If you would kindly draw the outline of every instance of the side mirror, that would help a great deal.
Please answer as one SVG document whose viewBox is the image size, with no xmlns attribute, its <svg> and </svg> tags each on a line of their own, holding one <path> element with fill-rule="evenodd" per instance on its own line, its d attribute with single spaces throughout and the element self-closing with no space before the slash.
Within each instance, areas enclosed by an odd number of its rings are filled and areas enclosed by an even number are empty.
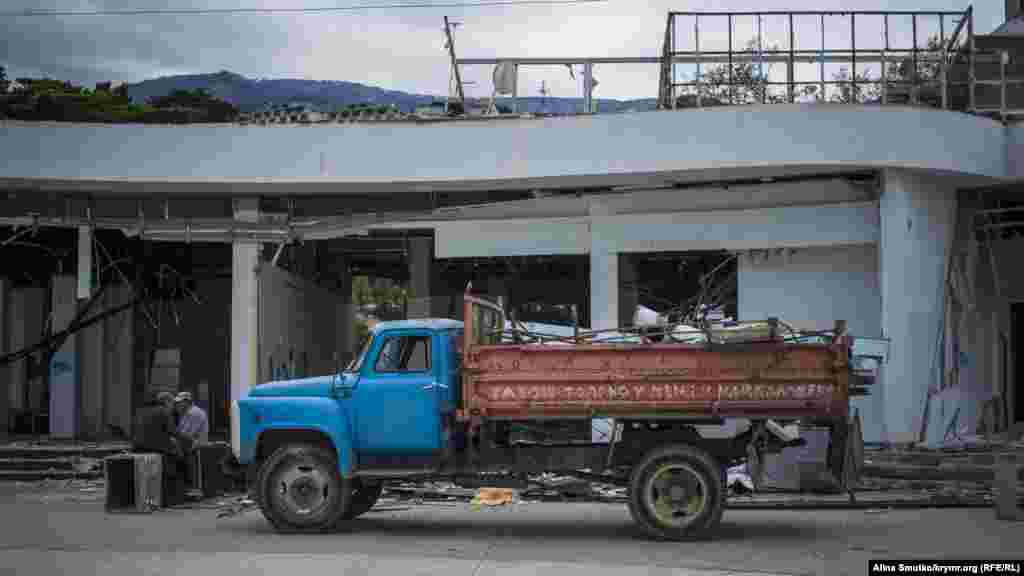
<svg viewBox="0 0 1024 576">
<path fill-rule="evenodd" d="M 330 390 L 331 396 L 335 398 L 343 399 L 351 397 L 354 389 L 354 384 L 351 385 L 345 382 L 342 374 L 339 372 L 334 374 Z"/>
</svg>

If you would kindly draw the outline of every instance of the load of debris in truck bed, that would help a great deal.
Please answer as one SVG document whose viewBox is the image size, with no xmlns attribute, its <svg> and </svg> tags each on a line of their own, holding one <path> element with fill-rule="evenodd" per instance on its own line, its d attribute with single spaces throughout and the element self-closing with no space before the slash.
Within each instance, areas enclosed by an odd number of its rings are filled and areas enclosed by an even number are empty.
<svg viewBox="0 0 1024 576">
<path fill-rule="evenodd" d="M 837 337 L 834 330 L 815 331 L 799 330 L 784 322 L 776 319 L 742 322 L 727 319 L 713 322 L 705 322 L 700 327 L 694 323 L 680 323 L 622 327 L 609 330 L 592 330 L 584 328 L 532 322 L 519 322 L 513 319 L 500 329 L 501 342 L 508 344 L 532 344 L 558 346 L 570 346 L 578 344 L 629 344 L 672 343 L 699 345 L 723 345 L 778 341 L 783 344 L 829 344 Z M 879 368 L 887 360 L 888 346 L 886 339 L 853 337 L 850 360 L 853 379 L 851 383 L 850 397 L 870 395 L 870 385 L 874 384 Z"/>
</svg>

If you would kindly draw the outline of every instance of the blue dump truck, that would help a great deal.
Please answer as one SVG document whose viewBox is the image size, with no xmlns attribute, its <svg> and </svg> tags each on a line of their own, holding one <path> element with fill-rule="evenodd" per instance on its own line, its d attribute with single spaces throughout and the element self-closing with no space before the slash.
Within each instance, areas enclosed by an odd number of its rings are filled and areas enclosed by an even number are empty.
<svg viewBox="0 0 1024 576">
<path fill-rule="evenodd" d="M 721 518 L 725 504 L 725 469 L 746 462 L 758 487 L 765 456 L 802 443 L 783 428 L 789 422 L 809 423 L 830 430 L 829 469 L 839 486 L 850 487 L 856 474 L 859 433 L 848 413 L 850 380 L 849 341 L 840 322 L 828 342 L 797 343 L 778 336 L 774 323 L 767 335 L 735 341 L 686 344 L 658 341 L 596 343 L 585 334 L 550 341 L 506 342 L 507 318 L 499 306 L 466 293 L 463 321 L 444 319 L 395 321 L 377 325 L 353 362 L 337 374 L 257 385 L 232 406 L 233 466 L 246 473 L 251 490 L 266 519 L 279 531 L 324 531 L 371 510 L 387 482 L 448 479 L 462 486 L 527 487 L 533 474 L 554 472 L 628 487 L 630 515 L 653 538 L 679 540 L 710 534 Z M 591 443 L 588 439 L 518 440 L 509 431 L 515 426 L 567 422 L 584 423 L 596 418 L 613 419 L 617 428 L 610 443 Z M 706 435 L 702 430 L 728 424 L 735 418 L 747 423 L 730 434 Z"/>
</svg>

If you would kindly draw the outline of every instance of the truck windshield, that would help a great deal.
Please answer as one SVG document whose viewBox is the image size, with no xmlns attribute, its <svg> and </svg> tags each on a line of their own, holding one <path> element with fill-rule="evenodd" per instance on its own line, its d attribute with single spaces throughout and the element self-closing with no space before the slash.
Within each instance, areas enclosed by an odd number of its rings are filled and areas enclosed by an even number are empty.
<svg viewBox="0 0 1024 576">
<path fill-rule="evenodd" d="M 370 345 L 373 339 L 372 333 L 367 335 L 362 345 L 359 354 L 349 363 L 344 372 L 357 372 L 360 370 L 365 358 L 368 353 Z"/>
</svg>

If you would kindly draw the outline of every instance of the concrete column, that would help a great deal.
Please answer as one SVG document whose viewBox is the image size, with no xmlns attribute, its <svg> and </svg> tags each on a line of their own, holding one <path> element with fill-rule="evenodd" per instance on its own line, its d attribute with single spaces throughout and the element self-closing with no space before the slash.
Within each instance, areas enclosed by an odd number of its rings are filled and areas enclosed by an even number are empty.
<svg viewBox="0 0 1024 576">
<path fill-rule="evenodd" d="M 613 329 L 619 325 L 619 256 L 602 235 L 602 220 L 611 215 L 607 205 L 595 204 L 590 207 L 590 228 L 591 236 L 590 259 L 590 328 L 597 330 Z"/>
<path fill-rule="evenodd" d="M 939 385 L 941 381 L 939 366 L 939 330 L 944 312 L 944 285 L 956 197 L 953 189 L 938 178 L 918 175 L 904 171 L 885 171 L 880 208 L 881 223 L 880 278 L 882 297 L 882 331 L 891 341 L 889 361 L 882 369 L 880 383 L 884 389 L 885 427 L 889 442 L 915 442 L 920 429 L 929 387 Z"/>
<path fill-rule="evenodd" d="M 634 260 L 631 254 L 618 254 L 619 268 L 619 312 L 618 317 L 619 325 L 632 325 L 635 311 L 639 301 L 638 292 L 635 286 L 636 279 L 636 268 Z"/>
<path fill-rule="evenodd" d="M 339 353 L 339 359 L 342 367 L 346 366 L 356 352 L 353 348 L 360 343 L 355 342 L 354 310 L 352 299 L 352 277 L 347 256 L 340 256 L 338 264 L 339 282 L 341 289 L 337 329 L 337 349 Z"/>
<path fill-rule="evenodd" d="M 589 206 L 591 239 L 590 256 L 590 329 L 603 330 L 616 328 L 619 324 L 619 307 L 620 281 L 619 270 L 620 256 L 602 234 L 603 221 L 612 213 L 606 205 L 596 203 Z M 616 424 L 613 419 L 596 418 L 592 420 L 591 441 L 595 443 L 610 443 Z"/>
<path fill-rule="evenodd" d="M 75 334 L 66 339 L 64 344 L 53 356 L 50 362 L 49 432 L 51 437 L 62 438 L 75 438 L 79 432 L 80 381 L 79 376 L 80 366 Z M 52 307 L 52 329 L 54 333 L 67 329 L 74 318 L 79 307 L 76 299 L 77 279 L 73 276 L 58 276 L 53 278 Z"/>
<path fill-rule="evenodd" d="M 5 441 L 8 436 L 10 401 L 10 383 L 0 380 L 0 441 Z M 7 316 L 6 312 L 7 292 L 7 284 L 5 278 L 0 278 L 0 357 L 8 352 L 7 343 Z"/>
<path fill-rule="evenodd" d="M 409 285 L 411 294 L 408 309 L 408 317 L 413 318 L 424 318 L 432 316 L 431 297 L 431 282 L 433 263 L 433 238 L 410 238 L 408 242 L 408 263 L 410 279 Z"/>
<path fill-rule="evenodd" d="M 7 297 L 8 306 L 6 311 L 7 321 L 7 342 L 8 350 L 12 352 L 22 349 L 29 345 L 26 329 L 26 290 L 14 288 Z M 25 368 L 26 360 L 22 359 L 0 367 L 7 375 L 8 386 L 5 392 L 9 401 L 9 408 L 22 410 L 27 408 L 24 401 L 26 384 L 25 375 Z"/>
<path fill-rule="evenodd" d="M 231 304 L 232 314 L 231 337 L 231 378 L 230 399 L 232 403 L 246 394 L 250 387 L 258 383 L 259 369 L 258 361 L 259 355 L 258 345 L 259 339 L 259 301 L 257 271 L 259 263 L 260 244 L 256 243 L 236 241 L 233 245 L 232 262 L 232 285 Z M 239 199 L 235 205 L 235 219 L 244 222 L 257 222 L 259 218 L 258 199 Z M 232 421 L 231 426 L 235 427 L 239 424 Z"/>
<path fill-rule="evenodd" d="M 127 310 L 107 319 L 105 323 L 104 334 L 105 346 L 104 419 L 102 432 L 106 432 L 105 425 L 110 424 L 118 426 L 127 434 L 131 434 L 132 416 L 134 338 L 134 320 L 132 310 Z M 108 286 L 109 306 L 115 307 L 129 302 L 132 297 L 131 287 L 124 285 Z"/>
</svg>

